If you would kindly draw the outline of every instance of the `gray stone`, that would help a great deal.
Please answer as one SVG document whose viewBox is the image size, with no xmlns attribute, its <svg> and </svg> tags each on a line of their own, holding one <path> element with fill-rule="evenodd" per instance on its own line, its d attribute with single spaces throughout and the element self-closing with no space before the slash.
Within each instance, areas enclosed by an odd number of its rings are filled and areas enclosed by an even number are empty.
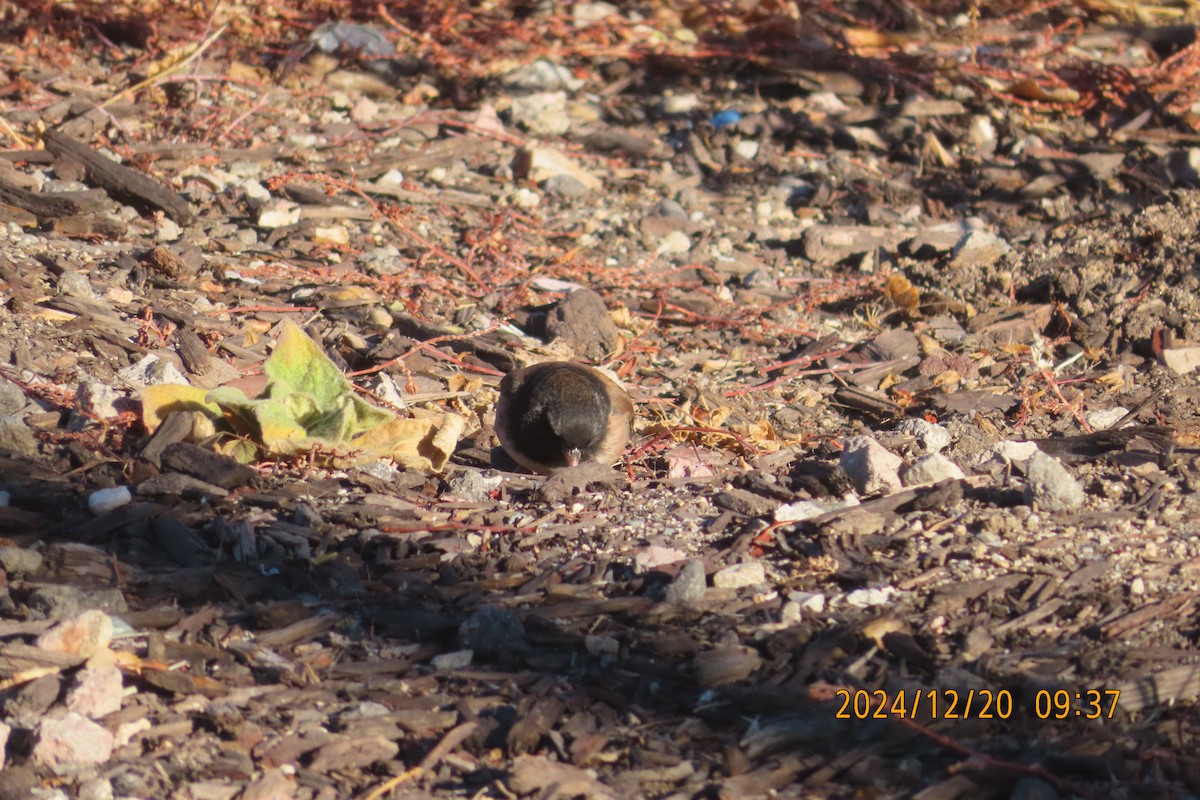
<svg viewBox="0 0 1200 800">
<path fill-rule="evenodd" d="M 563 174 L 552 176 L 545 181 L 542 187 L 547 194 L 564 198 L 579 198 L 589 195 L 592 191 L 581 181 L 572 175 Z"/>
<path fill-rule="evenodd" d="M 1011 794 L 1011 800 L 1059 800 L 1061 795 L 1055 788 L 1046 782 L 1035 778 L 1024 778 L 1016 783 Z"/>
<path fill-rule="evenodd" d="M 72 270 L 68 270 L 59 277 L 57 284 L 58 293 L 64 296 L 88 299 L 95 298 L 95 291 L 87 277 L 82 273 Z"/>
<path fill-rule="evenodd" d="M 691 603 L 699 600 L 704 596 L 707 586 L 705 565 L 701 559 L 692 559 L 686 563 L 666 590 L 666 599 L 671 602 L 680 603 Z"/>
<path fill-rule="evenodd" d="M 561 136 L 569 130 L 571 122 L 567 107 L 568 99 L 565 91 L 551 91 L 539 92 L 513 98 L 511 110 L 513 121 L 522 126 L 531 133 L 542 136 Z"/>
<path fill-rule="evenodd" d="M 109 780 L 102 777 L 97 777 L 83 781 L 80 785 L 76 796 L 77 800 L 114 800 L 115 794 L 112 784 Z"/>
<path fill-rule="evenodd" d="M 28 403 L 23 390 L 16 384 L 11 381 L 0 378 L 0 415 L 12 415 L 24 409 Z"/>
<path fill-rule="evenodd" d="M 963 240 L 954 247 L 950 265 L 954 268 L 980 267 L 993 265 L 1011 250 L 1010 245 L 998 236 L 988 231 L 973 230 Z"/>
<path fill-rule="evenodd" d="M 1080 507 L 1085 499 L 1084 491 L 1080 484 L 1061 462 L 1039 450 L 1030 459 L 1025 469 L 1027 482 L 1025 493 L 1025 502 L 1047 511 L 1069 511 Z"/>
<path fill-rule="evenodd" d="M 522 654 L 527 651 L 529 647 L 524 627 L 519 617 L 512 612 L 490 607 L 485 607 L 477 610 L 461 623 L 458 632 L 459 645 L 463 649 L 470 649 L 482 657 L 506 659 Z"/>
<path fill-rule="evenodd" d="M 0 418 L 0 451 L 29 456 L 36 455 L 38 451 L 38 446 L 32 431 L 21 418 L 7 416 Z"/>
<path fill-rule="evenodd" d="M 905 486 L 935 483 L 945 480 L 952 480 L 965 478 L 965 473 L 956 463 L 940 453 L 934 453 L 919 458 L 901 470 L 900 477 Z"/>
<path fill-rule="evenodd" d="M 882 491 L 889 493 L 899 490 L 902 486 L 898 471 L 903 465 L 903 460 L 889 451 L 869 436 L 854 436 L 843 440 L 843 448 L 840 458 L 840 465 L 847 474 L 860 494 L 867 494 Z"/>
<path fill-rule="evenodd" d="M 620 334 L 601 295 L 589 289 L 580 289 L 570 294 L 548 313 L 546 321 L 546 334 L 551 341 L 560 340 L 571 347 L 578 356 L 591 360 L 600 360 L 608 356 L 615 350 L 620 338 Z"/>
<path fill-rule="evenodd" d="M 62 620 L 76 616 L 86 609 L 96 609 L 111 614 L 122 614 L 128 612 L 128 607 L 122 594 L 118 589 L 112 588 L 87 591 L 71 586 L 52 584 L 37 586 L 25 599 L 25 604 L 34 619 Z"/>
<path fill-rule="evenodd" d="M 485 502 L 489 499 L 490 493 L 496 491 L 502 483 L 502 478 L 498 475 L 487 477 L 475 470 L 468 470 L 448 480 L 447 493 L 464 501 L 471 502 Z"/>
</svg>

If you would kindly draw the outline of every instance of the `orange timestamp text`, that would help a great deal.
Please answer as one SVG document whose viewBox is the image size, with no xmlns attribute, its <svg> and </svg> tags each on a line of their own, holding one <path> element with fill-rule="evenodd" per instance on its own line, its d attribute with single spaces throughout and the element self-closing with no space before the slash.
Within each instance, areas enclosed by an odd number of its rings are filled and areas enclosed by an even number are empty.
<svg viewBox="0 0 1200 800">
<path fill-rule="evenodd" d="M 839 687 L 834 694 L 841 701 L 834 718 L 848 720 L 897 719 L 952 720 L 956 719 L 1009 720 L 1018 708 L 1011 690 L 1003 689 L 918 689 L 890 692 L 883 690 L 858 690 Z M 1043 690 L 1035 692 L 1032 711 L 1035 717 L 1042 720 L 1089 719 L 1112 719 L 1116 712 L 1120 690 Z"/>
</svg>

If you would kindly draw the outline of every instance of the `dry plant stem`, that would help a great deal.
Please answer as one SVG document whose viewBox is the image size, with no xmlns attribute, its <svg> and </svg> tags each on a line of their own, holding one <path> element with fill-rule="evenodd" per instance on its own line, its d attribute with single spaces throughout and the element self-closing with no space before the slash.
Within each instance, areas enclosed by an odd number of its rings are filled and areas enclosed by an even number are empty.
<svg viewBox="0 0 1200 800">
<path fill-rule="evenodd" d="M 185 58 L 160 73 L 118 92 L 97 107 L 104 109 L 115 102 L 126 93 L 135 93 L 142 89 L 164 80 L 168 77 L 184 69 L 196 60 L 213 44 L 221 37 L 229 26 L 223 25 L 202 42 Z"/>
<path fill-rule="evenodd" d="M 419 778 L 437 766 L 441 761 L 475 732 L 478 727 L 477 722 L 466 722 L 450 730 L 426 756 L 420 764 L 389 780 L 364 795 L 361 800 L 380 800 L 393 789 L 403 784 Z"/>
<path fill-rule="evenodd" d="M 1071 403 L 1066 400 L 1061 391 L 1059 383 L 1054 377 L 1052 372 L 1044 368 L 1041 372 L 1043 378 L 1059 400 L 1070 412 L 1085 433 L 1092 433 L 1093 429 L 1077 408 Z"/>
<path fill-rule="evenodd" d="M 224 314 L 245 313 L 312 313 L 320 311 L 318 307 L 295 306 L 238 306 L 234 307 L 207 312 L 207 316 L 219 316 Z"/>
<path fill-rule="evenodd" d="M 658 433 L 631 453 L 628 458 L 635 458 L 639 457 L 663 440 L 674 437 L 677 433 L 696 433 L 716 435 L 726 437 L 734 440 L 749 452 L 755 455 L 762 455 L 761 451 L 741 435 L 728 431 L 709 427 L 697 426 L 678 426 Z"/>
<path fill-rule="evenodd" d="M 1098 800 L 1099 796 L 1073 783 L 1063 780 L 1053 773 L 1041 767 L 1031 766 L 996 758 L 967 746 L 914 720 L 900 718 L 899 722 L 919 734 L 942 746 L 968 757 L 969 761 L 959 765 L 951 770 L 972 769 L 982 770 L 993 769 L 1012 774 L 1041 779 L 1051 784 L 1062 791 L 1093 800 Z"/>
<path fill-rule="evenodd" d="M 447 335 L 437 337 L 420 342 L 401 355 L 366 369 L 348 373 L 348 377 L 355 377 L 371 374 L 382 371 L 394 365 L 399 365 L 403 361 L 417 352 L 424 350 L 449 361 L 483 374 L 489 374 L 502 377 L 505 373 L 477 365 L 471 365 L 434 347 L 438 343 L 452 341 L 461 341 L 479 337 L 495 331 L 505 322 L 497 322 L 485 329 L 465 334 Z"/>
<path fill-rule="evenodd" d="M 438 257 L 453 265 L 481 288 L 483 292 L 489 291 L 490 287 L 467 262 L 454 256 L 399 221 L 398 216 L 399 206 L 388 204 L 381 204 L 372 199 L 358 186 L 357 181 L 347 181 L 322 174 L 306 173 L 295 173 L 272 179 L 269 183 L 269 188 L 273 190 L 299 180 L 309 180 L 354 194 L 370 205 L 374 212 L 386 219 L 395 229 L 423 246 L 430 255 Z M 482 296 L 475 292 L 474 297 Z"/>
</svg>

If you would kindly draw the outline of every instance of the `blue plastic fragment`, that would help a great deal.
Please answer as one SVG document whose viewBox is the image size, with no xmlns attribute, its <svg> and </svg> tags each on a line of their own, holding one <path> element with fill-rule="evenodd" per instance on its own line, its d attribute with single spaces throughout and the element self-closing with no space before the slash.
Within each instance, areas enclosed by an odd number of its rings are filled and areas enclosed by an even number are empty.
<svg viewBox="0 0 1200 800">
<path fill-rule="evenodd" d="M 710 123 L 714 128 L 718 129 L 735 124 L 742 119 L 742 114 L 735 110 L 730 109 L 719 112 L 711 118 Z"/>
</svg>

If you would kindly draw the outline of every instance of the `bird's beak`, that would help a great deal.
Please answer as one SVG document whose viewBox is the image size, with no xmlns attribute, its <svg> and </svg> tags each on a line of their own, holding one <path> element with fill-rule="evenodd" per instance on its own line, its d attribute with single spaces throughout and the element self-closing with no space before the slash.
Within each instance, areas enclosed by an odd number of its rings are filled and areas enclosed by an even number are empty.
<svg viewBox="0 0 1200 800">
<path fill-rule="evenodd" d="M 564 452 L 564 457 L 568 467 L 576 467 L 580 462 L 582 454 L 579 448 L 573 448 Z"/>
</svg>

